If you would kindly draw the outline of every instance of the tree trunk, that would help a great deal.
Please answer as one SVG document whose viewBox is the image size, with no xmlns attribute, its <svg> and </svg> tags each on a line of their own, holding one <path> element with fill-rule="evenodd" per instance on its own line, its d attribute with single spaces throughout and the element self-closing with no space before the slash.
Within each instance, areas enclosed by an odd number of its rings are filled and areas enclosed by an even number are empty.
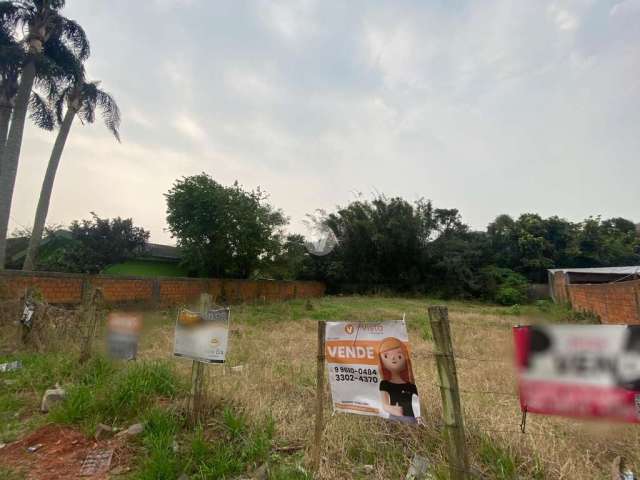
<svg viewBox="0 0 640 480">
<path fill-rule="evenodd" d="M 12 199 L 15 183 L 22 140 L 29 100 L 36 73 L 34 61 L 30 61 L 24 66 L 16 98 L 10 129 L 8 134 L 0 176 L 0 270 L 5 268 L 6 244 Z"/>
<path fill-rule="evenodd" d="M 64 147 L 76 113 L 76 109 L 68 108 L 55 141 L 42 185 L 30 239 L 25 260 L 23 266 L 23 270 L 30 271 L 34 269 L 37 253 L 41 240 L 48 212 L 54 181 Z"/>
<path fill-rule="evenodd" d="M 2 166 L 4 157 L 4 153 L 6 142 L 8 129 L 11 116 L 12 109 L 11 105 L 0 104 L 0 173 L 2 170 Z"/>
</svg>

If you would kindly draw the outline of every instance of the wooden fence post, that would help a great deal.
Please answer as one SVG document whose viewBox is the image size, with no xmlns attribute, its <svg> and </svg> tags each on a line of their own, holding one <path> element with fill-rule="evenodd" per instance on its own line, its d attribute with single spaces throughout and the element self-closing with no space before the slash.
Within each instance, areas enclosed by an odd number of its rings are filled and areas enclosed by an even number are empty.
<svg viewBox="0 0 640 480">
<path fill-rule="evenodd" d="M 33 302 L 36 295 L 36 290 L 32 287 L 28 287 L 25 291 L 24 295 L 22 298 L 22 310 L 20 313 L 21 317 L 20 324 L 20 338 L 23 346 L 27 346 L 29 343 L 31 330 L 36 316 L 35 306 Z"/>
<path fill-rule="evenodd" d="M 204 387 L 204 363 L 199 361 L 194 360 L 192 363 L 191 382 L 191 389 L 189 403 L 189 412 L 190 422 L 194 425 L 202 420 L 203 408 L 203 403 L 205 394 Z M 199 306 L 199 310 L 201 314 L 206 315 L 207 311 L 211 308 L 212 302 L 212 295 L 204 293 L 200 295 Z"/>
<path fill-rule="evenodd" d="M 85 330 L 85 334 L 81 348 L 80 363 L 84 363 L 91 357 L 93 341 L 96 333 L 99 315 L 97 311 L 98 305 L 102 299 L 102 289 L 93 287 L 89 283 L 87 288 L 83 290 L 82 308 L 81 312 L 83 317 L 83 322 Z"/>
<path fill-rule="evenodd" d="M 319 469 L 320 465 L 320 458 L 322 434 L 324 429 L 323 413 L 324 399 L 324 392 L 325 370 L 324 366 L 325 360 L 325 331 L 326 321 L 318 321 L 317 332 L 317 368 L 316 391 L 316 405 L 315 428 L 312 463 L 313 469 L 316 473 Z"/>
<path fill-rule="evenodd" d="M 433 306 L 428 309 L 431 328 L 436 348 L 436 361 L 440 384 L 446 440 L 448 449 L 448 459 L 450 470 L 450 479 L 455 480 L 466 480 L 468 471 L 468 459 L 465 442 L 464 424 L 459 394 L 455 360 L 452 345 L 447 306 Z"/>
</svg>

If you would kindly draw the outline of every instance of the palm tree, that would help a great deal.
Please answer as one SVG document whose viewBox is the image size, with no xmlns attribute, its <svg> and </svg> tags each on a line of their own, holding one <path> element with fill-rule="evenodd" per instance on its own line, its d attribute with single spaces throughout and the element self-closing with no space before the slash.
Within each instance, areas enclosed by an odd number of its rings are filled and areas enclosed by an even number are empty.
<svg viewBox="0 0 640 480">
<path fill-rule="evenodd" d="M 52 48 L 59 45 L 64 45 L 82 62 L 89 56 L 89 45 L 83 29 L 75 22 L 60 15 L 59 10 L 65 5 L 65 0 L 18 0 L 9 2 L 2 2 L 2 10 L 11 14 L 5 14 L 5 18 L 12 23 L 13 29 L 21 27 L 26 32 L 25 43 L 27 50 L 15 99 L 12 117 L 0 169 L 0 269 L 4 269 L 6 249 L 6 240 L 13 193 L 26 117 L 36 76 L 38 63 L 49 64 L 47 47 Z"/>
<path fill-rule="evenodd" d="M 68 135 L 76 114 L 82 122 L 94 123 L 96 108 L 100 108 L 105 125 L 119 141 L 120 111 L 113 97 L 99 88 L 99 82 L 87 82 L 80 80 L 77 84 L 67 88 L 62 92 L 55 104 L 56 113 L 60 127 L 49 161 L 41 190 L 26 257 L 23 266 L 23 270 L 33 270 L 39 246 L 44 229 L 56 173 Z M 63 117 L 63 111 L 66 102 L 66 111 Z"/>
<path fill-rule="evenodd" d="M 24 51 L 5 30 L 0 23 L 0 160 L 2 160 L 7 138 L 7 134 L 17 92 L 22 62 L 24 58 Z M 29 104 L 30 117 L 38 127 L 50 131 L 55 125 L 55 119 L 48 102 L 35 91 L 31 93 Z M 58 91 L 59 85 L 69 73 L 56 64 L 39 64 L 37 70 L 37 84 L 48 85 L 47 89 L 50 95 Z"/>
<path fill-rule="evenodd" d="M 10 120 L 13 107 L 14 98 L 17 92 L 20 67 L 23 61 L 23 49 L 15 40 L 10 29 L 6 24 L 4 12 L 0 12 L 0 159 L 2 159 Z"/>
<path fill-rule="evenodd" d="M 0 162 L 2 159 L 7 137 L 8 128 L 17 92 L 21 70 L 26 56 L 25 48 L 14 38 L 15 12 L 8 3 L 0 3 Z M 64 85 L 73 81 L 84 73 L 82 65 L 72 52 L 65 45 L 58 41 L 52 40 L 45 44 L 45 55 L 36 62 L 36 85 L 46 90 L 49 100 L 53 99 Z M 34 91 L 31 95 L 29 105 L 30 117 L 38 127 L 51 131 L 55 125 L 55 119 L 48 102 Z"/>
</svg>

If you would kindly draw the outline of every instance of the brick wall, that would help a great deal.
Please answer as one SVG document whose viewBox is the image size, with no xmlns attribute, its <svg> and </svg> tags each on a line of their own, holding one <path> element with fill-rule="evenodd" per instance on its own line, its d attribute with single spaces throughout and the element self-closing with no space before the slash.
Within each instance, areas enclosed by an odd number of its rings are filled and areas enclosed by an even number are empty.
<svg viewBox="0 0 640 480">
<path fill-rule="evenodd" d="M 101 288 L 106 302 L 113 304 L 130 303 L 140 303 L 165 307 L 190 303 L 196 300 L 202 292 L 211 294 L 217 302 L 237 303 L 257 301 L 275 301 L 299 298 L 323 297 L 325 290 L 325 285 L 319 282 L 283 281 L 260 281 L 225 279 L 206 279 L 159 277 L 158 278 L 68 274 L 48 272 L 26 272 L 11 270 L 0 271 L 0 296 L 4 298 L 20 298 L 28 287 L 36 287 L 42 294 L 47 302 L 54 304 L 76 304 L 81 302 L 83 289 L 90 285 Z"/>
<path fill-rule="evenodd" d="M 568 275 L 562 271 L 558 271 L 551 274 L 549 279 L 550 291 L 551 296 L 556 303 L 567 303 L 570 301 L 567 288 L 568 284 Z"/>
<path fill-rule="evenodd" d="M 579 311 L 593 312 L 599 316 L 603 324 L 640 324 L 640 280 L 633 281 L 597 284 L 569 284 L 567 288 L 572 308 Z"/>
</svg>

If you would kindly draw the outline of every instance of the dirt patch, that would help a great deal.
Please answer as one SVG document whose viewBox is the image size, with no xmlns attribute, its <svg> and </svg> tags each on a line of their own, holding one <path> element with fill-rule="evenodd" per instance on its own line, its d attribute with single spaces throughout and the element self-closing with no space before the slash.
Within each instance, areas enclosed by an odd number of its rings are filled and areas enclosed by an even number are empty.
<svg viewBox="0 0 640 480">
<path fill-rule="evenodd" d="M 78 478 L 98 480 L 105 480 L 111 477 L 107 473 L 81 477 L 80 473 L 83 462 L 90 452 L 102 449 L 114 449 L 110 469 L 122 471 L 126 470 L 126 466 L 132 456 L 130 450 L 124 445 L 122 440 L 114 438 L 97 442 L 72 428 L 55 425 L 46 425 L 20 440 L 8 445 L 0 451 L 0 464 L 24 475 L 27 480 L 43 480 L 74 479 Z M 29 447 L 39 446 L 35 452 L 28 451 Z"/>
</svg>

